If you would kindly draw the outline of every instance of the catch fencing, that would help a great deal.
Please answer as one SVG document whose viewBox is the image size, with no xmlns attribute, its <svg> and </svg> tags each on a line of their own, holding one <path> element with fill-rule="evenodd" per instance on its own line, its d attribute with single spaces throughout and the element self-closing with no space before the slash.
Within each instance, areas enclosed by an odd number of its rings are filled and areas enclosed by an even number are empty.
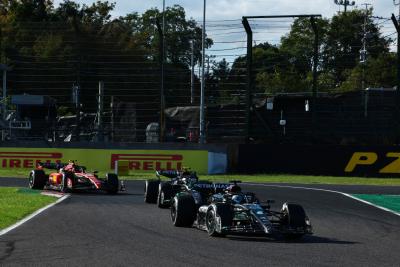
<svg viewBox="0 0 400 267">
<path fill-rule="evenodd" d="M 166 54 L 166 60 L 161 65 L 160 49 L 140 40 L 123 42 L 116 37 L 78 27 L 71 24 L 27 22 L 17 29 L 2 28 L 2 62 L 9 66 L 7 77 L 7 112 L 1 121 L 2 140 L 44 140 L 48 142 L 72 142 L 79 141 L 121 143 L 152 142 L 199 142 L 200 67 L 198 63 L 189 64 L 191 53 L 185 50 L 180 62 L 173 62 Z M 382 89 L 371 88 L 354 92 L 338 92 L 332 89 L 312 90 L 315 85 L 306 75 L 301 79 L 305 82 L 268 91 L 263 85 L 263 79 L 272 79 L 270 69 L 282 67 L 288 64 L 304 64 L 312 71 L 315 55 L 306 55 L 300 58 L 264 55 L 269 64 L 260 64 L 266 43 L 278 47 L 281 40 L 289 33 L 295 18 L 280 18 L 275 20 L 265 19 L 249 22 L 253 30 L 251 66 L 249 73 L 247 36 L 241 19 L 212 21 L 207 22 L 207 34 L 215 44 L 207 50 L 205 81 L 206 139 L 207 143 L 264 143 L 387 144 L 395 143 L 400 129 L 396 91 L 392 89 Z M 45 96 L 37 104 L 28 95 Z M 146 33 L 157 38 L 157 31 Z M 312 47 L 313 39 L 307 44 Z"/>
</svg>

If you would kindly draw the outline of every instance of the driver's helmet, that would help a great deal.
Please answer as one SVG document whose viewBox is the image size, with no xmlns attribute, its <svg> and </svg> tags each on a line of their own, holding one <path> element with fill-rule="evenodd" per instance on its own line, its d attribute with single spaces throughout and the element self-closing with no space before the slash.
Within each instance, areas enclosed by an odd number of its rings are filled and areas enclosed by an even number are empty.
<svg viewBox="0 0 400 267">
<path fill-rule="evenodd" d="M 232 194 L 236 194 L 241 192 L 241 187 L 235 184 L 233 185 L 228 186 L 226 190 L 227 190 L 227 192 Z"/>
<path fill-rule="evenodd" d="M 194 173 L 190 173 L 186 175 L 185 175 L 182 180 L 187 183 L 194 183 L 198 182 L 198 178 L 196 174 Z"/>
<path fill-rule="evenodd" d="M 71 162 L 64 167 L 64 171 L 75 172 L 75 166 L 76 166 L 74 162 Z"/>
<path fill-rule="evenodd" d="M 232 202 L 235 202 L 233 203 L 239 204 L 243 202 L 244 200 L 243 196 L 241 195 L 233 195 L 232 198 Z"/>
</svg>

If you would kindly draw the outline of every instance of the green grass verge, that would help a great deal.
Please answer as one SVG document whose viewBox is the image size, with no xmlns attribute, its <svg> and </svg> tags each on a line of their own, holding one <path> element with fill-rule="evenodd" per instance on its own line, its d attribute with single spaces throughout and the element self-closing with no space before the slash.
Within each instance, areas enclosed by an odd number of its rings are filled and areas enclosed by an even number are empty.
<svg viewBox="0 0 400 267">
<path fill-rule="evenodd" d="M 392 186 L 400 186 L 400 178 L 376 178 L 354 177 L 343 177 L 321 176 L 292 175 L 286 174 L 287 175 L 279 174 L 264 174 L 262 175 L 226 175 L 206 176 L 202 176 L 203 178 L 219 181 L 239 180 L 243 182 L 268 183 L 284 183 L 307 184 L 322 184 L 345 185 L 369 185 Z"/>
<path fill-rule="evenodd" d="M 400 195 L 378 195 L 358 194 L 353 194 L 353 196 L 371 203 L 391 210 L 396 212 L 400 212 Z"/>
<path fill-rule="evenodd" d="M 248 175 L 243 175 L 234 174 L 230 175 L 200 175 L 200 178 L 213 181 L 226 182 L 230 180 L 240 180 L 243 182 L 268 183 L 285 183 L 308 184 L 325 184 L 348 185 L 369 185 L 392 186 L 400 186 L 400 178 L 376 178 L 354 177 L 343 177 L 321 176 L 292 175 L 286 174 L 270 174 Z M 20 170 L 16 171 L 4 170 L 0 170 L 0 177 L 14 177 L 27 178 L 28 176 L 29 170 Z M 156 177 L 154 173 L 132 173 L 128 176 L 121 176 L 120 179 L 125 180 L 142 180 Z M 105 172 L 99 172 L 99 177 L 105 177 Z"/>
<path fill-rule="evenodd" d="M 13 224 L 22 219 L 28 215 L 41 208 L 57 200 L 53 197 L 40 195 L 40 191 L 38 191 L 27 189 L 16 188 L 8 187 L 0 187 L 0 229 L 3 229 Z"/>
</svg>

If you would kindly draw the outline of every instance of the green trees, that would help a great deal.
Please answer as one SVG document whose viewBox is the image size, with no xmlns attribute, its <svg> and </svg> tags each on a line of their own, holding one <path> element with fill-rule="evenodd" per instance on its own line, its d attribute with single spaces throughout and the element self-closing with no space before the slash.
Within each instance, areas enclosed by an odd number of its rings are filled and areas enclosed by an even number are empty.
<svg viewBox="0 0 400 267">
<path fill-rule="evenodd" d="M 69 0 L 65 0 L 56 9 L 51 0 L 37 0 L 7 1 L 3 0 L 0 6 L 1 46 L 2 62 L 13 66 L 14 70 L 10 78 L 12 85 L 11 93 L 22 93 L 29 87 L 29 93 L 55 95 L 62 104 L 70 101 L 71 87 L 73 83 L 79 83 L 82 89 L 84 106 L 90 109 L 96 109 L 92 97 L 97 89 L 97 82 L 101 79 L 105 82 L 110 95 L 134 96 L 136 102 L 151 98 L 152 102 L 158 99 L 160 77 L 159 54 L 160 42 L 156 24 L 157 17 L 161 22 L 162 12 L 154 8 L 140 14 L 134 12 L 118 18 L 112 18 L 111 14 L 116 4 L 108 1 L 98 1 L 90 5 L 81 5 Z M 187 19 L 185 11 L 181 6 L 175 5 L 166 9 L 165 16 L 166 86 L 168 101 L 171 105 L 188 103 L 187 99 L 178 97 L 190 91 L 190 75 L 191 41 L 194 45 L 195 64 L 199 62 L 201 46 L 201 29 L 193 19 Z M 212 46 L 212 40 L 207 37 L 206 46 Z"/>
<path fill-rule="evenodd" d="M 193 19 L 187 19 L 186 17 L 185 10 L 180 5 L 173 5 L 175 6 L 165 8 L 165 39 L 166 61 L 173 64 L 178 65 L 182 64 L 188 67 L 190 63 L 191 47 L 190 43 L 194 40 L 195 48 L 195 62 L 198 62 L 200 58 L 201 46 L 201 29 Z M 140 42 L 150 49 L 153 55 L 157 54 L 161 43 L 157 32 L 156 19 L 159 19 L 160 24 L 162 24 L 162 12 L 155 8 L 148 10 L 141 15 L 135 12 L 119 18 L 120 21 L 127 25 L 134 37 L 140 40 Z M 207 37 L 206 46 L 208 47 L 212 45 L 212 40 Z"/>
<path fill-rule="evenodd" d="M 361 82 L 364 76 L 366 87 L 393 87 L 395 83 L 395 57 L 389 50 L 389 46 L 392 40 L 383 37 L 381 30 L 371 17 L 373 9 L 368 11 L 355 9 L 350 12 L 337 14 L 330 19 L 316 19 L 319 37 L 318 91 L 344 91 L 361 89 Z M 280 43 L 276 45 L 267 43 L 256 45 L 253 49 L 253 64 L 255 84 L 254 93 L 298 92 L 311 92 L 314 35 L 309 18 L 299 18 L 294 21 L 288 34 L 282 37 Z M 360 56 L 364 35 L 363 25 L 366 17 L 366 44 L 368 59 L 366 67 L 360 64 Z M 231 70 L 231 74 L 242 72 L 246 57 L 236 58 Z"/>
<path fill-rule="evenodd" d="M 56 92 L 65 103 L 69 101 L 71 83 L 78 82 L 91 93 L 97 89 L 95 83 L 101 79 L 115 84 L 115 88 L 109 86 L 112 94 L 138 94 L 150 90 L 149 96 L 155 100 L 159 89 L 159 55 L 160 42 L 156 24 L 157 17 L 161 22 L 162 12 L 155 8 L 147 10 L 142 14 L 134 12 L 118 18 L 110 17 L 116 4 L 106 1 L 98 1 L 90 5 L 80 5 L 71 0 L 66 0 L 55 9 L 51 0 L 31 0 L 11 1 L 1 0 L 0 10 L 1 48 L 2 61 L 15 67 L 13 89 L 20 92 L 27 86 L 20 81 L 26 80 L 31 81 L 30 88 L 38 88 L 37 93 L 53 94 L 51 87 L 58 87 L 63 92 Z M 330 19 L 316 19 L 319 34 L 320 48 L 320 60 L 318 68 L 318 91 L 360 90 L 363 76 L 367 87 L 392 87 L 395 83 L 395 55 L 389 51 L 390 39 L 384 38 L 378 25 L 371 19 L 372 9 L 368 11 L 366 31 L 367 37 L 368 63 L 363 67 L 359 62 L 359 52 L 362 46 L 365 11 L 356 9 L 350 12 L 337 14 Z M 279 44 L 261 43 L 254 46 L 253 52 L 255 93 L 297 92 L 311 91 L 314 34 L 309 19 L 300 17 L 294 21 L 287 35 L 282 37 Z M 191 43 L 194 42 L 194 59 L 196 64 L 200 64 L 201 50 L 201 29 L 193 19 L 188 19 L 183 7 L 175 5 L 165 9 L 165 28 L 166 94 L 171 105 L 189 103 Z M 227 103 L 242 92 L 246 82 L 246 58 L 242 56 L 237 58 L 230 64 L 225 60 L 213 63 L 207 79 L 207 94 L 214 103 Z M 213 41 L 207 37 L 206 47 L 212 47 Z M 54 78 L 54 84 L 46 85 L 50 81 Z M 56 75 L 66 77 L 62 79 Z"/>
<path fill-rule="evenodd" d="M 335 84 L 332 84 L 332 89 L 335 85 L 341 89 L 346 89 L 346 87 L 342 87 L 342 83 L 346 82 L 348 84 L 352 71 L 355 67 L 360 68 L 359 61 L 360 51 L 362 47 L 362 41 L 364 37 L 363 29 L 363 25 L 366 14 L 365 11 L 357 10 L 334 16 L 330 24 L 327 34 L 325 48 L 322 52 L 322 56 L 323 60 L 322 65 L 325 73 L 329 73 L 333 75 Z M 377 57 L 388 53 L 390 40 L 383 38 L 379 28 L 375 25 L 370 17 L 372 10 L 371 8 L 367 17 L 366 31 L 367 33 L 366 39 L 368 56 L 371 60 L 369 64 L 370 68 L 374 64 Z M 356 90 L 361 89 L 361 87 L 356 87 L 351 90 Z"/>
</svg>

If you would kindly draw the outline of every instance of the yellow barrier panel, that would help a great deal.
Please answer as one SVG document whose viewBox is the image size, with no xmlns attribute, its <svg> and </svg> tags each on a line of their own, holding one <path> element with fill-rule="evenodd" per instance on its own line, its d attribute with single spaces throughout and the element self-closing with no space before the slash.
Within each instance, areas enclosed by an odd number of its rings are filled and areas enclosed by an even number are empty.
<svg viewBox="0 0 400 267">
<path fill-rule="evenodd" d="M 115 161 L 115 173 L 120 176 L 125 175 L 129 175 L 129 161 L 125 160 L 119 160 Z"/>
<path fill-rule="evenodd" d="M 67 162 L 70 160 L 76 160 L 78 165 L 86 166 L 89 171 L 93 169 L 106 172 L 115 170 L 115 161 L 128 161 L 128 168 L 130 172 L 152 172 L 163 169 L 180 169 L 184 166 L 196 171 L 201 174 L 206 174 L 208 171 L 208 151 L 204 150 L 117 150 L 95 149 L 73 149 L 51 148 L 0 148 L 0 169 L 34 169 L 38 162 Z"/>
</svg>

